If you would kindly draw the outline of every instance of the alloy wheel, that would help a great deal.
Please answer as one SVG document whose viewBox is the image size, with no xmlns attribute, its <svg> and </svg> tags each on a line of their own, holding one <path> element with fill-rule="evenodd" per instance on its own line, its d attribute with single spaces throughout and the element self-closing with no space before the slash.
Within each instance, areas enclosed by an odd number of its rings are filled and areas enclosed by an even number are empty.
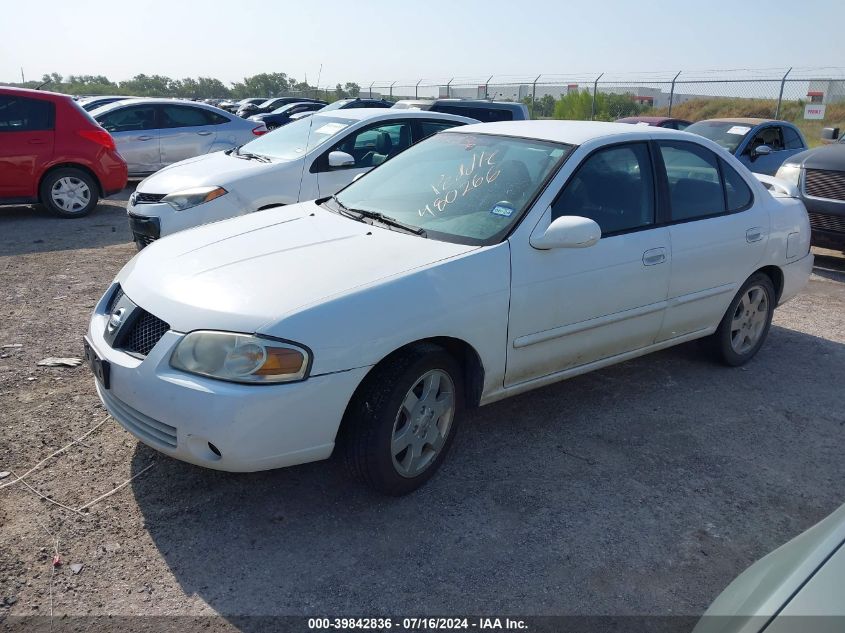
<svg viewBox="0 0 845 633">
<path fill-rule="evenodd" d="M 736 308 L 731 323 L 731 347 L 737 354 L 744 355 L 753 349 L 760 339 L 765 329 L 768 317 L 769 307 L 769 298 L 765 288 L 759 285 L 753 285 L 746 290 Z"/>
</svg>

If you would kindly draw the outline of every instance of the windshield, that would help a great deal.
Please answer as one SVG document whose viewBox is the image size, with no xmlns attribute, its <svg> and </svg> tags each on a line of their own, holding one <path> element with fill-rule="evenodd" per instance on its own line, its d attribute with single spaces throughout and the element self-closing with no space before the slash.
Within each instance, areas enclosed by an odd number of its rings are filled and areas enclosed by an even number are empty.
<svg viewBox="0 0 845 633">
<path fill-rule="evenodd" d="M 572 149 L 571 145 L 491 135 L 447 132 L 438 134 L 404 151 L 341 191 L 335 199 L 347 209 L 380 213 L 409 225 L 424 229 L 429 237 L 472 244 L 495 243 L 507 234 L 542 187 L 551 173 L 559 166 Z"/>
<path fill-rule="evenodd" d="M 685 128 L 686 132 L 694 133 L 709 139 L 715 142 L 732 153 L 736 150 L 754 126 L 739 123 L 718 121 L 702 121 L 691 125 Z"/>
<path fill-rule="evenodd" d="M 350 99 L 345 99 L 343 100 L 339 100 L 332 103 L 322 108 L 320 112 L 330 111 L 338 109 L 341 109 L 348 104 L 354 101 Z"/>
<path fill-rule="evenodd" d="M 242 152 L 255 154 L 281 160 L 294 160 L 302 157 L 308 152 L 324 143 L 352 125 L 355 121 L 336 117 L 315 115 L 305 119 L 298 120 L 247 143 L 241 148 Z"/>
</svg>

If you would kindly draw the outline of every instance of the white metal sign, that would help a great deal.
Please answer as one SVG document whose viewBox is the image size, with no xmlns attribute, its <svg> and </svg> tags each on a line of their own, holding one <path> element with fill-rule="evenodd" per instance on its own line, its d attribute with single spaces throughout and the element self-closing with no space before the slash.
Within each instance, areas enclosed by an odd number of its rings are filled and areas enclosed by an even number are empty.
<svg viewBox="0 0 845 633">
<path fill-rule="evenodd" d="M 823 104 L 806 104 L 804 112 L 804 119 L 809 120 L 823 120 L 825 116 L 825 110 L 826 106 Z"/>
</svg>

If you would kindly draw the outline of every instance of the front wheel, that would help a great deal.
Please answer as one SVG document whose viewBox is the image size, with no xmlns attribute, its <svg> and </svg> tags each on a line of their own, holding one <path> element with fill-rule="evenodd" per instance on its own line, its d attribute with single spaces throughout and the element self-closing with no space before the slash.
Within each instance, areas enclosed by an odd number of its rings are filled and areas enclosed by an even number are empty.
<svg viewBox="0 0 845 633">
<path fill-rule="evenodd" d="M 351 404 L 343 429 L 346 463 L 353 475 L 381 493 L 397 496 L 412 492 L 428 480 L 442 463 L 454 438 L 464 405 L 461 368 L 451 355 L 437 345 L 421 344 L 399 353 L 386 361 L 369 375 Z"/>
<path fill-rule="evenodd" d="M 748 362 L 761 348 L 769 331 L 776 303 L 776 293 L 771 279 L 766 274 L 758 273 L 747 280 L 734 298 L 712 339 L 717 357 L 729 366 L 739 366 Z"/>
<path fill-rule="evenodd" d="M 98 187 L 96 182 L 85 172 L 79 169 L 71 168 L 60 168 L 47 174 L 40 185 L 40 200 L 45 207 L 57 216 L 65 218 L 76 218 L 86 216 L 98 203 Z"/>
</svg>

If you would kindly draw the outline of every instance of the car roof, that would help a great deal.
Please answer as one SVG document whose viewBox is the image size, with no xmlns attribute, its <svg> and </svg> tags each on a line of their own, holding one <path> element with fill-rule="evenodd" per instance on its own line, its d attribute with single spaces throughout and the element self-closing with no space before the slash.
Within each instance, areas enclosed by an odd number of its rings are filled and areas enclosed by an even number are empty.
<svg viewBox="0 0 845 633">
<path fill-rule="evenodd" d="M 95 114 L 99 115 L 113 110 L 138 104 L 149 105 L 187 105 L 225 114 L 230 115 L 223 110 L 209 104 L 181 99 L 161 98 L 135 97 L 106 104 L 93 110 L 90 114 Z"/>
<path fill-rule="evenodd" d="M 0 93 L 7 94 L 15 94 L 21 96 L 46 97 L 54 99 L 56 98 L 69 99 L 73 100 L 71 96 L 61 93 L 43 90 L 38 90 L 26 88 L 21 88 L 10 86 L 4 86 L 0 85 Z"/>
<path fill-rule="evenodd" d="M 680 138 L 688 138 L 697 136 L 674 130 L 649 126 L 634 126 L 625 123 L 585 121 L 530 120 L 528 121 L 509 121 L 473 124 L 451 130 L 460 133 L 478 133 L 493 134 L 580 145 L 592 140 L 619 135 L 640 135 L 643 139 L 658 134 Z"/>
<path fill-rule="evenodd" d="M 642 122 L 656 125 L 667 121 L 680 120 L 673 117 L 663 116 L 632 116 L 618 119 L 616 122 L 625 123 L 638 122 Z"/>
<path fill-rule="evenodd" d="M 317 116 L 337 118 L 360 121 L 378 117 L 383 118 L 415 118 L 434 119 L 442 118 L 445 120 L 458 120 L 469 123 L 475 123 L 477 120 L 458 115 L 418 110 L 407 110 L 388 108 L 343 108 L 322 113 L 318 111 L 311 116 Z"/>
<path fill-rule="evenodd" d="M 764 123 L 775 122 L 783 123 L 776 119 L 746 117 L 746 118 L 739 117 L 737 118 L 713 118 L 700 121 L 701 122 L 719 122 L 733 124 L 749 125 L 756 126 Z"/>
</svg>

